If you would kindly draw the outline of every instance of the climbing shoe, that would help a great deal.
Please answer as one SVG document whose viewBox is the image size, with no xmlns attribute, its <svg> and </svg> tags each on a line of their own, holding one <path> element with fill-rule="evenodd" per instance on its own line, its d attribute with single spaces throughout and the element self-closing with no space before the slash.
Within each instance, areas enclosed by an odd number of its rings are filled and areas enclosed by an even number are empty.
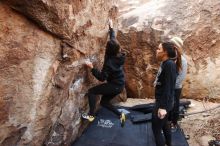
<svg viewBox="0 0 220 146">
<path fill-rule="evenodd" d="M 121 127 L 124 127 L 126 119 L 126 117 L 124 113 L 121 113 L 120 118 Z"/>
<path fill-rule="evenodd" d="M 95 117 L 91 115 L 89 115 L 85 113 L 83 113 L 82 116 L 82 118 L 89 121 L 90 122 L 94 121 Z"/>
</svg>

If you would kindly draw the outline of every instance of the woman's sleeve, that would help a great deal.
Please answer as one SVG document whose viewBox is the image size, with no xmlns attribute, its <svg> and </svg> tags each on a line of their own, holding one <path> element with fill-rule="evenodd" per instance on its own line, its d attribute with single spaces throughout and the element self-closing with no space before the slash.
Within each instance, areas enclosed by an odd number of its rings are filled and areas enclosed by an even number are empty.
<svg viewBox="0 0 220 146">
<path fill-rule="evenodd" d="M 170 91 L 174 90 L 175 82 L 174 83 L 176 76 L 175 67 L 173 67 L 171 63 L 167 63 L 163 66 L 164 68 L 163 67 L 164 75 L 164 79 L 165 79 L 164 83 L 163 87 L 164 86 L 162 97 L 160 101 L 159 102 L 159 107 L 162 109 L 166 109 L 166 111 L 169 107 L 168 108 L 169 103 L 167 102 L 171 101 L 169 99 L 173 97 L 170 97 L 171 95 Z"/>
<path fill-rule="evenodd" d="M 115 32 L 113 28 L 109 28 L 109 32 L 110 40 L 115 40 L 116 38 Z"/>
</svg>

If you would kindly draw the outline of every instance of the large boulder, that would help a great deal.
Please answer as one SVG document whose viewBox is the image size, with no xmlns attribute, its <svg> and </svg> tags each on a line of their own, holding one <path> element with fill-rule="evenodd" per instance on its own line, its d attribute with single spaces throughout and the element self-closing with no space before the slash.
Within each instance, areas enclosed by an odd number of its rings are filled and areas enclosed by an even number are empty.
<svg viewBox="0 0 220 146">
<path fill-rule="evenodd" d="M 181 1 L 183 0 L 144 0 L 136 1 L 124 0 L 119 2 L 120 12 L 118 38 L 123 48 L 128 51 L 128 56 L 126 64 L 127 83 L 126 84 L 127 92 L 129 97 L 138 98 L 154 97 L 153 90 L 153 83 L 158 65 L 155 59 L 155 51 L 160 41 L 176 36 L 182 37 L 184 41 L 184 47 L 189 66 L 188 71 L 187 78 L 184 84 L 183 95 L 185 97 L 197 99 L 214 100 L 220 101 L 220 89 L 218 85 L 220 84 L 219 74 L 220 64 L 220 55 L 219 57 L 220 49 L 220 4 L 220 0 L 214 0 L 210 1 L 202 0 L 197 1 L 189 0 Z M 127 2 L 127 5 L 123 4 Z"/>
<path fill-rule="evenodd" d="M 107 37 L 108 28 L 106 24 L 108 17 L 116 13 L 114 6 L 112 9 L 112 1 L 106 0 L 76 0 L 72 1 L 64 0 L 60 1 L 30 0 L 6 0 L 0 3 L 0 71 L 0 130 L 0 145 L 5 146 L 40 146 L 42 145 L 59 146 L 69 145 L 82 131 L 86 124 L 81 122 L 80 113 L 88 109 L 86 93 L 89 87 L 97 83 L 83 65 L 86 60 L 92 60 L 99 68 L 102 61 Z"/>
</svg>

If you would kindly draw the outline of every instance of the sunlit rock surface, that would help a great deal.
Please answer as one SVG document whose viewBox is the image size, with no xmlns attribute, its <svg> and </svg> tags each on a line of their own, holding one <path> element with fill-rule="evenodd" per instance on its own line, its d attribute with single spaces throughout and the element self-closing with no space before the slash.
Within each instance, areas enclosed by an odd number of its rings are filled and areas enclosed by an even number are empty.
<svg viewBox="0 0 220 146">
<path fill-rule="evenodd" d="M 189 67 L 186 81 L 184 84 L 183 96 L 191 98 L 197 98 L 209 100 L 220 100 L 220 90 L 219 86 L 220 82 L 219 76 L 220 70 L 220 38 L 220 1 L 218 0 L 207 1 L 203 0 L 196 1 L 190 0 L 122 0 L 118 3 L 120 16 L 119 21 L 119 28 L 118 38 L 123 47 L 127 50 L 128 56 L 126 64 L 127 84 L 127 92 L 129 97 L 144 98 L 153 96 L 153 83 L 158 65 L 155 59 L 155 51 L 160 41 L 173 36 L 180 36 L 184 41 L 184 47 L 188 62 Z"/>
<path fill-rule="evenodd" d="M 136 98 L 154 97 L 154 90 L 152 85 L 158 68 L 158 64 L 155 58 L 155 50 L 159 42 L 165 38 L 175 36 L 180 36 L 183 38 L 187 59 L 189 63 L 189 68 L 186 83 L 185 81 L 183 96 L 191 98 L 198 98 L 208 100 L 212 99 L 219 100 L 219 74 L 220 66 L 219 49 L 220 43 L 219 39 L 220 31 L 220 4 L 219 0 L 206 1 L 204 0 L 195 1 L 191 0 L 123 0 L 119 1 L 99 0 L 76 0 L 72 1 L 64 0 L 59 1 L 43 0 L 2 0 L 0 3 L 0 79 L 0 145 L 5 146 L 39 146 L 43 145 L 54 146 L 62 146 L 69 145 L 82 131 L 87 124 L 81 122 L 80 113 L 88 109 L 86 93 L 89 88 L 97 84 L 89 71 L 82 65 L 85 61 L 90 60 L 99 68 L 101 68 L 108 30 L 107 19 L 112 16 L 115 27 L 118 31 L 117 36 L 123 48 L 127 53 L 125 69 L 126 73 L 126 90 L 116 100 L 126 100 L 126 92 L 129 97 Z"/>
<path fill-rule="evenodd" d="M 96 0 L 56 1 L 32 0 L 28 1 L 20 0 L 6 0 L 0 3 L 0 59 L 1 63 L 0 68 L 0 130 L 0 146 L 40 146 L 44 145 L 53 146 L 59 146 L 69 145 L 80 133 L 86 124 L 82 122 L 80 116 L 81 112 L 88 110 L 86 93 L 88 88 L 97 84 L 89 71 L 82 65 L 86 60 L 90 60 L 100 69 L 104 52 L 108 29 L 107 22 L 108 17 L 115 17 L 116 12 L 112 1 L 106 0 Z"/>
</svg>

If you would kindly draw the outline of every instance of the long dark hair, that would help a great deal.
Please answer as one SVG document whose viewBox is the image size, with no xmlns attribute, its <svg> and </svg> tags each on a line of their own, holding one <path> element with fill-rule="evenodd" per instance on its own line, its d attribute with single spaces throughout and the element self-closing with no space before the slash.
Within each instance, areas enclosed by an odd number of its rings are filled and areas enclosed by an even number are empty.
<svg viewBox="0 0 220 146">
<path fill-rule="evenodd" d="M 111 56 L 116 56 L 120 51 L 120 46 L 117 40 L 110 40 L 107 42 L 105 55 L 110 57 Z"/>
<path fill-rule="evenodd" d="M 177 67 L 177 71 L 180 72 L 182 69 L 182 65 L 181 54 L 178 48 L 174 45 L 174 47 L 177 53 L 176 63 Z"/>
<path fill-rule="evenodd" d="M 178 50 L 174 43 L 170 42 L 163 42 L 162 44 L 163 50 L 167 52 L 169 59 L 171 59 L 175 61 L 176 63 L 176 68 L 178 72 L 181 71 L 182 67 L 181 58 L 181 54 Z"/>
</svg>

